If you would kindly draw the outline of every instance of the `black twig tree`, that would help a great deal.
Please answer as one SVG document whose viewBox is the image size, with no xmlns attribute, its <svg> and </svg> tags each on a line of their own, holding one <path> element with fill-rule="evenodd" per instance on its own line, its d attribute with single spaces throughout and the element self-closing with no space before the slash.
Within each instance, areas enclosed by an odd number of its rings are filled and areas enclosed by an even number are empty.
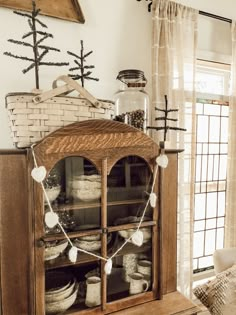
<svg viewBox="0 0 236 315">
<path fill-rule="evenodd" d="M 148 12 L 151 12 L 152 2 L 154 1 L 150 0 L 145 0 L 149 2 L 148 5 Z M 136 1 L 140 1 L 142 0 L 138 0 Z"/>
<path fill-rule="evenodd" d="M 172 112 L 176 112 L 179 110 L 177 109 L 168 109 L 168 104 L 167 95 L 165 95 L 165 109 L 162 109 L 155 107 L 155 110 L 160 111 L 164 113 L 164 116 L 155 118 L 155 120 L 162 121 L 164 121 L 164 126 L 160 127 L 149 126 L 146 128 L 151 129 L 153 129 L 158 131 L 160 130 L 164 130 L 164 141 L 166 141 L 166 138 L 168 130 L 185 131 L 186 131 L 186 129 L 177 127 L 173 127 L 168 125 L 168 121 L 172 121 L 177 122 L 178 120 L 174 118 L 168 118 L 168 114 Z"/>
<path fill-rule="evenodd" d="M 87 80 L 91 80 L 100 81 L 98 80 L 100 79 L 91 77 L 92 71 L 86 69 L 93 69 L 96 67 L 93 65 L 85 65 L 86 60 L 85 58 L 89 56 L 89 55 L 93 53 L 93 51 L 89 51 L 89 52 L 84 54 L 83 40 L 80 41 L 81 45 L 80 56 L 70 51 L 67 51 L 68 54 L 76 58 L 75 60 L 74 58 L 74 64 L 75 62 L 76 66 L 69 69 L 69 71 L 73 72 L 75 71 L 79 71 L 79 73 L 73 74 L 69 74 L 69 76 L 73 78 L 75 80 L 80 80 L 81 82 L 81 84 L 84 88 L 84 81 Z"/>
<path fill-rule="evenodd" d="M 67 62 L 47 62 L 42 59 L 47 55 L 49 51 L 53 51 L 60 52 L 60 50 L 56 48 L 45 45 L 41 43 L 48 38 L 53 38 L 53 34 L 37 29 L 37 25 L 43 28 L 47 28 L 47 26 L 37 18 L 40 12 L 40 9 L 36 8 L 35 0 L 32 0 L 32 13 L 25 13 L 16 11 L 12 11 L 16 14 L 28 18 L 28 22 L 30 29 L 30 31 L 22 36 L 22 40 L 18 40 L 10 39 L 8 41 L 14 44 L 20 45 L 31 48 L 33 52 L 33 57 L 21 56 L 17 55 L 10 52 L 4 52 L 4 55 L 23 60 L 29 61 L 31 65 L 21 71 L 25 74 L 30 70 L 34 68 L 35 70 L 35 80 L 36 88 L 39 89 L 39 66 L 45 65 L 48 66 L 67 66 L 70 64 Z M 31 38 L 31 43 L 24 40 L 29 38 Z"/>
</svg>

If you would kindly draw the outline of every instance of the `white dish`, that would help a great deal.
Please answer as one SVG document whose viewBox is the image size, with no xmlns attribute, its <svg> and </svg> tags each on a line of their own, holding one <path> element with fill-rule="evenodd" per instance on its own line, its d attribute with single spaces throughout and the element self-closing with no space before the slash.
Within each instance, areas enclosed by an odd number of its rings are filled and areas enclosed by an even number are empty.
<svg viewBox="0 0 236 315">
<path fill-rule="evenodd" d="M 57 258 L 66 248 L 68 246 L 68 242 L 67 240 L 63 240 L 52 246 L 45 247 L 44 255 L 44 259 L 45 261 Z"/>
<path fill-rule="evenodd" d="M 64 312 L 72 306 L 76 300 L 78 291 L 78 286 L 75 286 L 74 290 L 70 296 L 64 299 L 58 301 L 45 303 L 46 314 L 56 314 Z"/>
</svg>

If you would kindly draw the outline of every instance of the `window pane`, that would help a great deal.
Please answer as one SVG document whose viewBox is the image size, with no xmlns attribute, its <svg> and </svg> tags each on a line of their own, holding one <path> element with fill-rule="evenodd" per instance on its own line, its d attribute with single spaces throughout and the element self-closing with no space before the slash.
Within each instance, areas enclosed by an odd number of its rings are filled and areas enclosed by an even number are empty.
<svg viewBox="0 0 236 315">
<path fill-rule="evenodd" d="M 216 230 L 214 229 L 212 230 L 210 230 L 206 231 L 205 248 L 205 255 L 212 255 L 215 249 L 215 244 Z"/>
<path fill-rule="evenodd" d="M 206 220 L 206 229 L 211 229 L 216 228 L 216 218 L 212 219 L 210 219 Z"/>
<path fill-rule="evenodd" d="M 208 193 L 207 196 L 207 206 L 206 217 L 209 218 L 216 217 L 216 213 L 217 197 L 217 193 Z"/>
<path fill-rule="evenodd" d="M 223 154 L 227 154 L 228 150 L 228 145 L 226 144 L 220 144 L 220 153 Z"/>
<path fill-rule="evenodd" d="M 194 231 L 201 231 L 205 229 L 205 220 L 201 220 L 199 221 L 195 221 L 194 224 Z"/>
<path fill-rule="evenodd" d="M 209 153 L 212 154 L 219 154 L 219 144 L 218 143 L 216 144 L 209 144 Z"/>
<path fill-rule="evenodd" d="M 222 179 L 220 180 L 226 179 L 227 163 L 227 156 L 225 155 L 221 155 L 220 158 L 220 164 L 219 175 L 219 179 Z"/>
<path fill-rule="evenodd" d="M 217 105 L 209 104 L 205 104 L 204 107 L 204 115 L 212 115 L 213 112 L 215 114 L 213 115 L 218 115 L 219 117 L 220 113 L 221 106 Z"/>
<path fill-rule="evenodd" d="M 216 155 L 214 157 L 214 165 L 213 176 L 213 180 L 217 180 L 218 179 L 219 169 L 219 157 L 220 156 Z"/>
<path fill-rule="evenodd" d="M 194 248 L 193 257 L 201 257 L 203 255 L 204 247 L 204 232 L 198 232 L 194 233 Z"/>
<path fill-rule="evenodd" d="M 217 143 L 219 142 L 220 132 L 220 118 L 218 117 L 210 117 L 210 129 L 209 142 L 217 142 Z"/>
<path fill-rule="evenodd" d="M 197 134 L 197 142 L 207 142 L 208 140 L 208 117 L 200 116 L 199 115 L 197 122 L 198 127 Z"/>
<path fill-rule="evenodd" d="M 208 163 L 207 176 L 207 180 L 209 181 L 213 179 L 213 157 L 214 156 L 210 155 L 208 157 Z"/>
<path fill-rule="evenodd" d="M 223 116 L 227 116 L 228 118 L 229 114 L 229 106 L 222 106 L 221 111 L 221 115 Z"/>
<path fill-rule="evenodd" d="M 213 260 L 212 256 L 209 256 L 201 258 L 199 260 L 199 268 L 205 268 L 213 265 Z"/>
<path fill-rule="evenodd" d="M 228 118 L 226 118 L 222 117 L 221 120 L 221 137 L 220 141 L 223 142 L 228 142 Z"/>
<path fill-rule="evenodd" d="M 217 229 L 216 245 L 216 249 L 221 248 L 223 248 L 224 242 L 223 243 L 224 237 L 224 228 L 221 228 Z"/>
<path fill-rule="evenodd" d="M 199 194 L 195 195 L 195 220 L 203 219 L 205 216 L 205 201 L 206 195 L 204 194 Z"/>
<path fill-rule="evenodd" d="M 225 221 L 224 217 L 220 218 L 218 218 L 217 221 L 217 227 L 224 227 Z"/>
<path fill-rule="evenodd" d="M 225 214 L 225 192 L 219 192 L 218 195 L 218 216 L 224 216 Z"/>
</svg>

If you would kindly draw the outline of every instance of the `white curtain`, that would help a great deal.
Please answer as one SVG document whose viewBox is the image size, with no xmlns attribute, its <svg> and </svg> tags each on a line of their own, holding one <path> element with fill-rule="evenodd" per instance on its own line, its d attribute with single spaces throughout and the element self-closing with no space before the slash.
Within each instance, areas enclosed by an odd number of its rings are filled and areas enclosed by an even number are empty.
<svg viewBox="0 0 236 315">
<path fill-rule="evenodd" d="M 226 211 L 225 234 L 225 247 L 236 247 L 236 200 L 235 196 L 236 188 L 236 23 L 234 20 L 231 27 L 232 35 L 232 52 L 231 75 L 231 84 L 229 104 L 229 133 L 228 144 L 227 181 L 226 206 Z"/>
<path fill-rule="evenodd" d="M 166 147 L 184 149 L 184 152 L 179 154 L 178 210 L 178 233 L 177 256 L 178 289 L 189 298 L 191 296 L 192 280 L 192 259 L 193 255 L 192 251 L 193 227 L 193 188 L 194 162 L 195 154 L 193 145 L 195 141 L 195 94 L 194 90 L 195 86 L 194 80 L 195 74 L 197 37 L 197 29 L 198 11 L 176 3 L 166 0 L 158 0 L 153 2 L 153 93 L 152 126 L 163 127 L 163 121 L 154 119 L 163 116 L 163 112 L 155 110 L 155 106 L 160 109 L 165 109 L 165 95 L 167 96 L 168 104 L 168 109 L 179 109 L 169 113 L 168 118 L 174 119 L 178 118 L 178 122 L 169 120 L 168 125 L 172 127 L 186 128 L 187 132 L 172 130 L 167 132 L 167 143 Z M 152 130 L 152 137 L 158 142 L 164 140 L 164 136 L 163 131 L 156 131 Z"/>
</svg>

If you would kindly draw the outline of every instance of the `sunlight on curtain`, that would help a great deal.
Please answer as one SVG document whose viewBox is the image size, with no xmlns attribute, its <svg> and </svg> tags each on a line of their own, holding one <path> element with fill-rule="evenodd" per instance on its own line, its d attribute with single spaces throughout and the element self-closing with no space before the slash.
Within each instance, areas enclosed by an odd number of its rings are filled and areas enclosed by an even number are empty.
<svg viewBox="0 0 236 315">
<path fill-rule="evenodd" d="M 236 71 L 236 22 L 233 20 L 231 29 L 232 31 L 232 51 L 231 74 L 231 84 L 229 104 L 229 126 L 228 149 L 228 153 L 227 176 L 227 183 L 226 206 L 226 213 L 225 236 L 225 247 L 236 247 L 236 200 L 235 196 L 236 186 L 236 127 Z"/>
<path fill-rule="evenodd" d="M 176 3 L 166 0 L 158 0 L 153 2 L 153 93 L 152 126 L 163 127 L 163 122 L 154 119 L 161 115 L 155 110 L 155 106 L 164 110 L 165 102 L 164 95 L 167 95 L 169 109 L 178 109 L 178 112 L 172 112 L 168 117 L 172 119 L 178 118 L 178 123 L 171 120 L 168 121 L 168 126 L 186 128 L 187 132 L 177 131 L 168 131 L 167 138 L 170 148 L 175 148 L 184 149 L 184 152 L 179 154 L 179 171 L 178 194 L 178 233 L 177 256 L 178 289 L 187 296 L 191 297 L 192 279 L 192 264 L 193 214 L 193 192 L 194 160 L 195 152 L 192 143 L 195 143 L 195 84 L 194 80 L 195 74 L 196 50 L 197 42 L 197 27 L 198 11 Z M 158 142 L 163 140 L 163 133 L 159 131 L 153 131 L 151 136 Z M 193 101 L 187 103 L 185 99 L 185 90 L 189 90 L 188 99 Z"/>
</svg>

